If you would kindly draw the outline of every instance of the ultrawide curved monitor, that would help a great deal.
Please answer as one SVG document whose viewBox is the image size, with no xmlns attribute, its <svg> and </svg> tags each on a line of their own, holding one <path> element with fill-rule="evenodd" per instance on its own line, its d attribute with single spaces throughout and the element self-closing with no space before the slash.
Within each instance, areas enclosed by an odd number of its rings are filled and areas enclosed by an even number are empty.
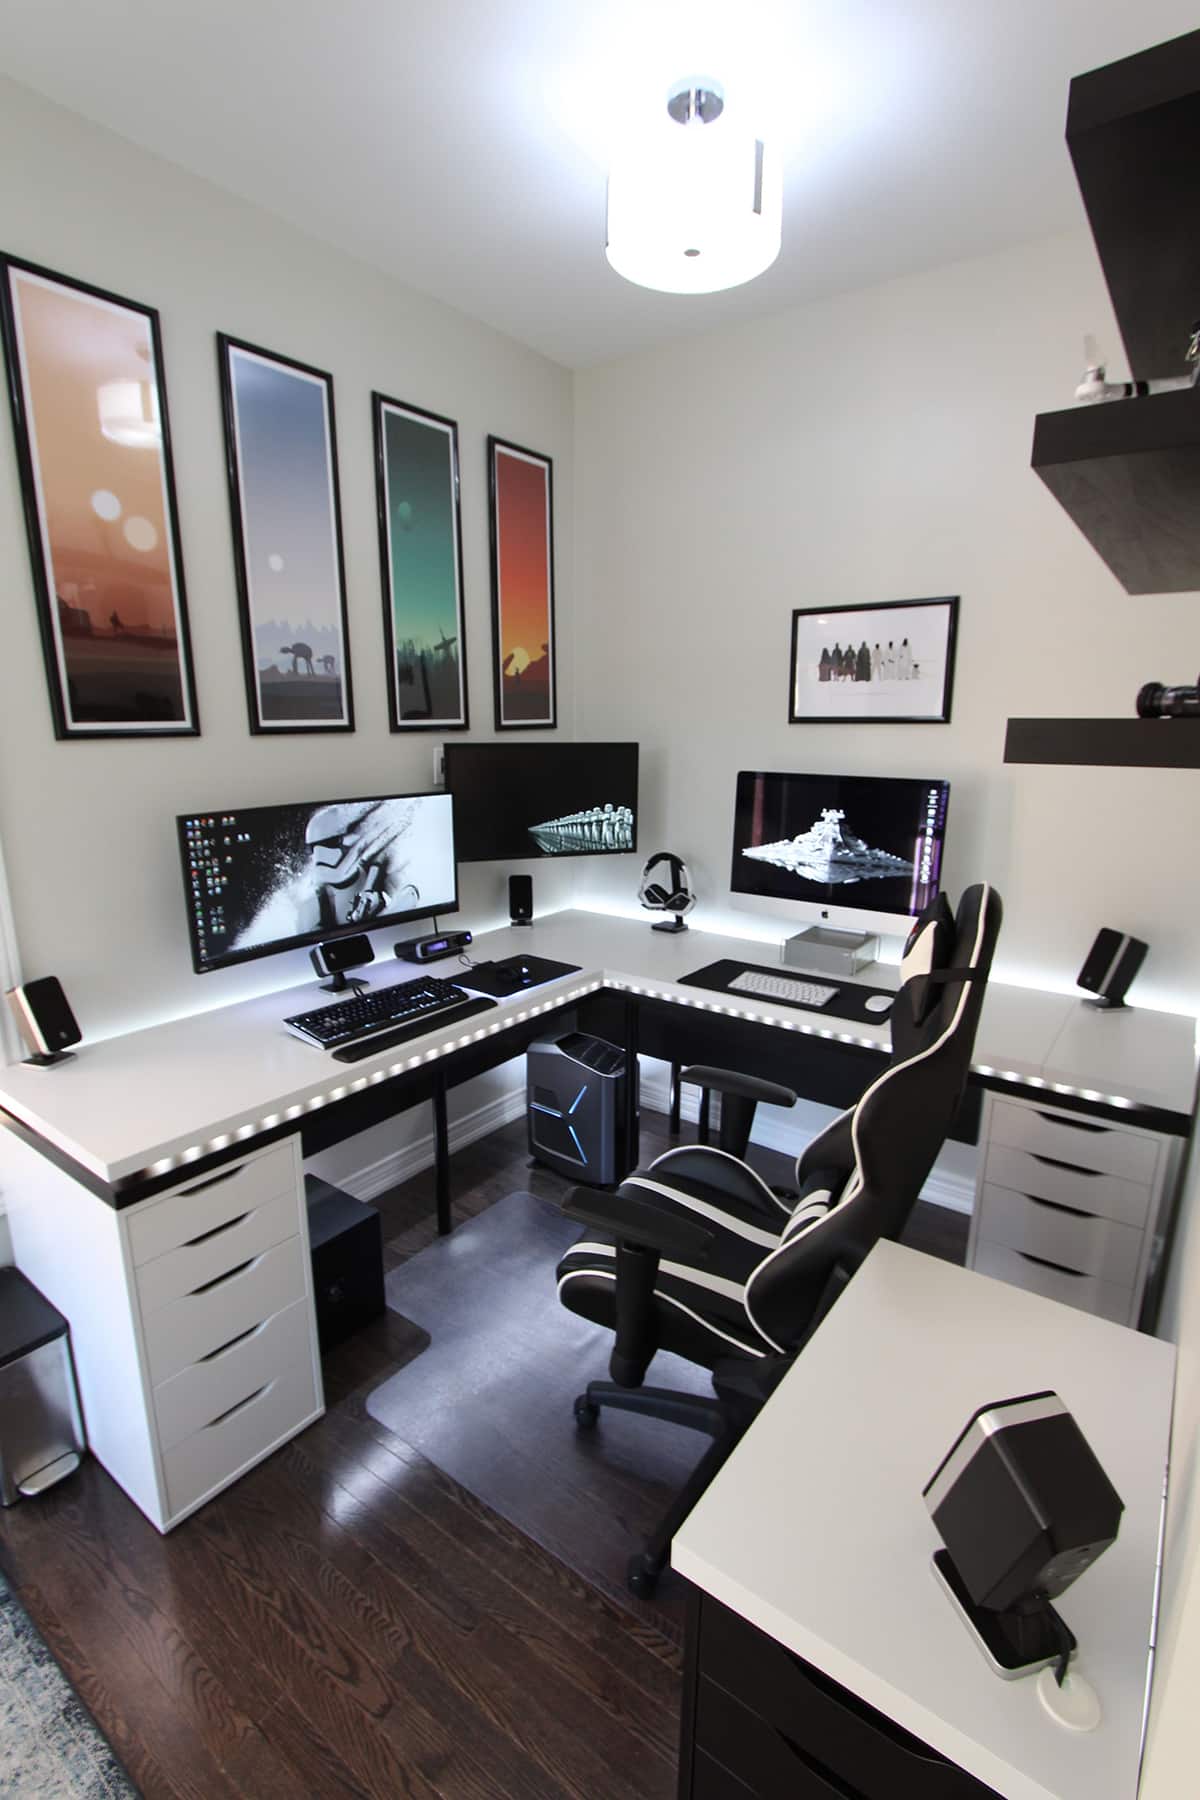
<svg viewBox="0 0 1200 1800">
<path fill-rule="evenodd" d="M 177 819 L 193 966 L 198 973 L 346 935 L 455 911 L 458 906 L 452 796 L 441 792 L 286 804 L 183 815 Z"/>
<path fill-rule="evenodd" d="M 731 883 L 734 894 L 799 903 L 812 917 L 849 909 L 895 921 L 896 932 L 939 892 L 950 783 L 942 779 L 891 778 L 743 771 L 737 775 Z"/>
</svg>

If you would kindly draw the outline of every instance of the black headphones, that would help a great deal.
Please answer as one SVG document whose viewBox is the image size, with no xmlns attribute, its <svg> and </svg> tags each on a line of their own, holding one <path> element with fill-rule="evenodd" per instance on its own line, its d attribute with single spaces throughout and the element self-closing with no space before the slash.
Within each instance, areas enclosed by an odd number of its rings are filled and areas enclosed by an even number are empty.
<svg viewBox="0 0 1200 1800">
<path fill-rule="evenodd" d="M 649 910 L 659 910 L 682 914 L 691 910 L 695 903 L 688 870 L 681 858 L 670 852 L 658 852 L 649 858 L 642 869 L 638 893 L 639 902 Z M 651 880 L 652 872 L 661 865 L 667 865 L 666 885 Z"/>
</svg>

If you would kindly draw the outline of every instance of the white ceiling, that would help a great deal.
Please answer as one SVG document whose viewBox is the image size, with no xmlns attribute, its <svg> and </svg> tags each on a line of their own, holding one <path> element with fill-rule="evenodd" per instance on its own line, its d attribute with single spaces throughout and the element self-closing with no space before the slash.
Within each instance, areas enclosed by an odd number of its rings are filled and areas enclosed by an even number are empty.
<svg viewBox="0 0 1200 1800">
<path fill-rule="evenodd" d="M 790 0 L 304 0 L 0 0 L 0 67 L 15 79 L 572 367 L 594 363 L 677 336 L 1083 224 L 1062 132 L 1070 76 L 1194 28 L 1195 0 Z M 613 136 L 639 105 L 660 106 L 672 81 L 693 73 L 715 77 L 773 124 L 785 154 L 784 247 L 775 267 L 741 290 L 705 297 L 652 294 L 623 282 L 604 261 L 605 160 Z"/>
</svg>

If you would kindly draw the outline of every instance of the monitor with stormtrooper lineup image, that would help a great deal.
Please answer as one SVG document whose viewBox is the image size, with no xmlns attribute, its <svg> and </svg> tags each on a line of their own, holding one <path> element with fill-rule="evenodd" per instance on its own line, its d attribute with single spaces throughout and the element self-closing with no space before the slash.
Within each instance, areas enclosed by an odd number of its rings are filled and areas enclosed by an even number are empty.
<svg viewBox="0 0 1200 1800">
<path fill-rule="evenodd" d="M 731 879 L 733 894 L 796 904 L 806 919 L 843 925 L 857 923 L 854 914 L 863 914 L 866 929 L 901 933 L 939 892 L 950 784 L 941 778 L 839 776 L 807 773 L 742 771 L 737 776 Z"/>
<path fill-rule="evenodd" d="M 637 849 L 638 743 L 447 743 L 444 748 L 445 786 L 454 796 L 458 854 L 460 862 L 537 859 L 632 852 Z"/>
<path fill-rule="evenodd" d="M 433 792 L 223 809 L 180 816 L 177 821 L 193 967 L 199 973 L 343 936 L 458 910 L 452 796 Z"/>
</svg>

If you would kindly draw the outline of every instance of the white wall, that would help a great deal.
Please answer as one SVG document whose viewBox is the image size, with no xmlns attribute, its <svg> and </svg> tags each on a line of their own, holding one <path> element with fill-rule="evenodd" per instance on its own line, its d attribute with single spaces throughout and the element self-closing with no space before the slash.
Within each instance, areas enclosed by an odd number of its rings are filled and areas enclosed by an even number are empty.
<svg viewBox="0 0 1200 1800">
<path fill-rule="evenodd" d="M 642 846 L 683 853 L 702 887 L 695 923 L 764 930 L 764 921 L 728 909 L 733 777 L 739 766 L 951 777 L 946 876 L 951 893 L 980 876 L 994 881 L 1006 904 L 998 973 L 1069 990 L 1098 927 L 1112 924 L 1148 939 L 1152 951 L 1134 993 L 1141 1004 L 1200 1011 L 1200 948 L 1193 901 L 1200 879 L 1194 772 L 1005 767 L 1001 757 L 1008 716 L 1131 716 L 1141 683 L 1196 679 L 1196 596 L 1129 598 L 1028 466 L 1035 413 L 1069 403 L 1088 330 L 1116 353 L 1119 343 L 1091 242 L 1083 234 L 920 275 L 587 371 L 576 376 L 579 734 L 642 738 Z M 951 725 L 798 726 L 786 722 L 791 608 L 961 594 L 959 647 Z M 627 900 L 628 872 L 596 864 L 586 870 L 588 892 Z"/>
<path fill-rule="evenodd" d="M 1173 1800 L 1195 1790 L 1196 1696 L 1200 1688 L 1200 1494 L 1197 1490 L 1200 1467 L 1200 1158 L 1194 1149 L 1186 1178 L 1178 1234 L 1164 1297 L 1160 1335 L 1175 1340 L 1178 1350 L 1163 1585 L 1158 1634 L 1158 1654 L 1140 1800 Z"/>
<path fill-rule="evenodd" d="M 225 1001 L 310 974 L 304 951 L 197 978 L 191 971 L 173 818 L 186 809 L 429 786 L 434 742 L 431 735 L 388 732 L 370 409 L 372 388 L 458 419 L 461 460 L 467 651 L 473 738 L 492 736 L 486 439 L 490 431 L 536 447 L 554 457 L 560 720 L 568 736 L 573 722 L 572 392 L 567 371 L 488 329 L 321 245 L 273 218 L 12 84 L 0 81 L 0 164 L 11 176 L 0 185 L 0 248 L 160 309 L 202 737 L 182 740 L 54 741 L 43 671 L 11 430 L 0 422 L 0 590 L 3 594 L 4 654 L 0 658 L 0 824 L 23 975 L 58 974 L 88 1039 Z M 333 372 L 357 727 L 355 734 L 250 738 L 243 682 L 214 337 L 220 329 Z M 465 869 L 463 922 L 477 930 L 506 916 L 499 868 Z M 570 892 L 571 873 L 543 871 L 538 882 L 541 905 Z"/>
</svg>

